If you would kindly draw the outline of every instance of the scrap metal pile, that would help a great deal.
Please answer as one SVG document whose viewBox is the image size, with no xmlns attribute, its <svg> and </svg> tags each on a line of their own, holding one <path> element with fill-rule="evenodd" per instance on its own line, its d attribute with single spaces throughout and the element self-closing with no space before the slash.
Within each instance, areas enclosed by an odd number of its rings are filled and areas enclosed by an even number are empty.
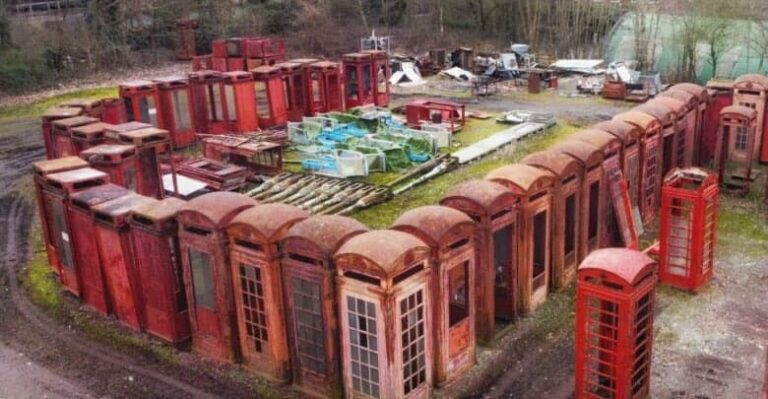
<svg viewBox="0 0 768 399">
<path fill-rule="evenodd" d="M 342 215 L 386 201 L 392 196 L 389 188 L 337 178 L 313 175 L 307 175 L 284 172 L 266 181 L 246 194 L 262 203 L 282 203 L 296 206 L 312 214 L 325 215 L 337 214 Z"/>
</svg>

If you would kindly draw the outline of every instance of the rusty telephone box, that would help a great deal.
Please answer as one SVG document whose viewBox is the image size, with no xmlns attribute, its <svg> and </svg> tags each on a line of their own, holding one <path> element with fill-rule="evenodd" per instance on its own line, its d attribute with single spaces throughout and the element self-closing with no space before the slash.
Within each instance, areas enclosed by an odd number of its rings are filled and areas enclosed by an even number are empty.
<svg viewBox="0 0 768 399">
<path fill-rule="evenodd" d="M 342 383 L 340 366 L 339 319 L 335 283 L 336 267 L 332 255 L 350 238 L 368 231 L 366 226 L 352 218 L 333 215 L 320 215 L 311 217 L 297 223 L 287 231 L 280 243 L 282 250 L 281 266 L 283 279 L 283 290 L 294 386 L 303 393 L 314 396 L 332 397 Z"/>
<path fill-rule="evenodd" d="M 126 120 L 129 122 L 133 121 L 146 123 L 156 127 L 160 127 L 164 125 L 160 108 L 160 99 L 158 89 L 156 85 L 149 81 L 138 80 L 123 83 L 119 85 L 119 95 L 123 103 L 126 115 Z"/>
<path fill-rule="evenodd" d="M 57 276 L 61 276 L 61 265 L 56 248 L 59 234 L 55 232 L 55 221 L 52 208 L 48 205 L 44 193 L 47 187 L 47 176 L 56 173 L 84 168 L 88 166 L 87 162 L 77 157 L 73 156 L 35 162 L 33 165 L 34 171 L 34 178 L 35 196 L 38 208 L 44 244 L 46 250 L 48 262 L 54 272 Z"/>
<path fill-rule="evenodd" d="M 631 204 L 633 208 L 639 211 L 641 179 L 641 166 L 640 139 L 642 132 L 637 126 L 618 120 L 609 120 L 593 125 L 591 129 L 601 130 L 613 135 L 619 139 L 623 144 L 621 165 L 623 174 L 626 180 Z"/>
<path fill-rule="evenodd" d="M 621 159 L 623 147 L 622 142 L 616 137 L 601 130 L 587 129 L 578 132 L 572 135 L 571 139 L 588 143 L 599 149 L 603 154 L 602 168 L 603 172 L 602 203 L 602 207 L 600 213 L 600 234 L 598 246 L 602 248 L 618 246 L 622 243 L 622 238 L 620 235 L 620 226 L 617 225 L 617 211 L 612 200 L 611 179 L 608 177 L 614 174 L 622 175 L 621 168 Z M 632 216 L 624 214 L 620 216 Z"/>
<path fill-rule="evenodd" d="M 286 113 L 288 121 L 296 122 L 300 122 L 305 114 L 306 110 L 306 106 L 308 83 L 307 65 L 297 62 L 290 61 L 274 64 L 281 71 L 284 88 Z"/>
<path fill-rule="evenodd" d="M 677 132 L 676 121 L 676 115 L 674 110 L 663 104 L 651 101 L 633 108 L 632 111 L 644 113 L 657 119 L 661 125 L 661 129 L 659 153 L 661 160 L 660 164 L 661 168 L 660 172 L 661 178 L 673 168 L 676 167 L 676 153 L 677 143 L 676 136 Z M 659 185 L 657 196 L 660 196 L 660 182 Z"/>
<path fill-rule="evenodd" d="M 161 200 L 148 201 L 144 204 L 134 207 L 129 218 L 131 239 L 138 285 L 141 289 L 143 308 L 142 327 L 149 333 L 167 342 L 174 344 L 187 340 L 190 335 L 188 304 L 183 282 L 178 236 L 177 212 L 184 205 L 186 201 L 171 197 Z"/>
<path fill-rule="evenodd" d="M 97 122 L 77 127 L 72 129 L 71 138 L 74 151 L 74 155 L 78 155 L 83 151 L 90 148 L 106 143 L 106 129 L 114 127 L 112 124 L 101 122 Z"/>
<path fill-rule="evenodd" d="M 603 152 L 598 148 L 588 143 L 574 140 L 567 140 L 550 148 L 551 151 L 565 154 L 572 157 L 579 162 L 583 173 L 581 177 L 580 219 L 578 251 L 582 259 L 588 254 L 599 247 L 602 230 L 604 225 L 602 221 L 604 217 L 604 196 L 605 184 L 603 166 Z"/>
<path fill-rule="evenodd" d="M 552 186 L 554 182 L 554 176 L 550 173 L 532 166 L 520 164 L 513 164 L 498 168 L 487 174 L 485 178 L 505 186 L 520 198 L 520 222 L 518 269 L 519 297 L 520 310 L 525 313 L 532 311 L 545 300 L 548 293 L 550 272 L 551 250 Z"/>
<path fill-rule="evenodd" d="M 185 78 L 180 76 L 172 76 L 168 77 L 153 79 L 158 91 L 159 107 L 162 116 L 158 127 L 169 131 L 171 142 L 174 148 L 181 148 L 189 146 L 195 143 L 197 139 L 193 119 L 195 112 L 195 106 L 189 81 Z"/>
<path fill-rule="evenodd" d="M 427 398 L 431 395 L 433 361 L 432 326 L 433 310 L 428 246 L 417 238 L 406 233 L 389 230 L 378 230 L 364 233 L 351 238 L 336 253 L 334 258 L 337 268 L 337 285 L 339 306 L 344 389 L 348 397 Z"/>
<path fill-rule="evenodd" d="M 389 57 L 387 52 L 383 50 L 366 50 L 362 52 L 371 55 L 371 63 L 373 82 L 374 105 L 381 107 L 386 107 L 389 105 L 390 97 L 390 90 L 389 83 L 391 72 L 389 62 Z"/>
<path fill-rule="evenodd" d="M 657 211 L 660 197 L 661 181 L 661 151 L 660 147 L 661 123 L 654 117 L 642 112 L 630 111 L 616 115 L 613 119 L 629 123 L 641 129 L 640 144 L 641 162 L 640 209 L 643 224 L 651 223 Z"/>
<path fill-rule="evenodd" d="M 722 109 L 715 150 L 713 169 L 717 173 L 721 185 L 735 187 L 744 195 L 748 193 L 753 179 L 752 172 L 753 156 L 757 133 L 757 112 L 753 109 L 745 106 L 733 105 Z"/>
<path fill-rule="evenodd" d="M 139 194 L 160 199 L 164 197 L 164 188 L 162 182 L 162 175 L 160 157 L 160 153 L 170 144 L 169 133 L 165 130 L 150 127 L 142 129 L 132 130 L 119 133 L 118 139 L 120 143 L 133 146 L 136 150 L 138 167 L 137 172 L 136 187 Z"/>
<path fill-rule="evenodd" d="M 193 123 L 195 130 L 200 133 L 211 134 L 225 134 L 228 130 L 228 119 L 227 98 L 225 92 L 225 82 L 224 77 L 220 72 L 209 70 L 201 70 L 187 74 L 191 91 L 191 97 L 194 109 L 193 116 Z"/>
<path fill-rule="evenodd" d="M 707 283 L 712 276 L 714 267 L 714 249 L 716 244 L 717 214 L 719 195 L 717 176 L 699 168 L 687 168 L 683 169 L 675 169 L 665 177 L 662 192 L 662 205 L 660 217 L 659 274 L 659 281 L 684 290 L 695 291 Z"/>
<path fill-rule="evenodd" d="M 562 289 L 568 286 L 574 279 L 576 275 L 576 269 L 583 255 L 579 253 L 581 207 L 583 167 L 579 161 L 569 155 L 552 151 L 543 151 L 530 154 L 522 159 L 521 163 L 539 168 L 550 172 L 554 177 L 552 189 L 552 217 L 551 230 L 552 242 L 551 246 L 552 252 L 550 286 L 555 289 Z"/>
<path fill-rule="evenodd" d="M 393 224 L 392 229 L 411 234 L 425 242 L 430 248 L 434 318 L 433 319 L 434 383 L 439 386 L 447 383 L 455 379 L 475 364 L 475 272 L 476 268 L 475 239 L 476 228 L 472 219 L 460 211 L 445 206 L 424 206 L 404 212 Z"/>
<path fill-rule="evenodd" d="M 440 204 L 464 212 L 477 224 L 476 239 L 475 284 L 476 302 L 476 336 L 487 343 L 493 339 L 496 318 L 513 320 L 517 314 L 518 302 L 517 264 L 519 239 L 519 211 L 520 199 L 508 189 L 497 183 L 484 180 L 471 180 L 455 186 L 441 199 Z"/>
<path fill-rule="evenodd" d="M 597 398 L 613 398 L 617 399 L 648 398 L 650 386 L 656 276 L 656 263 L 644 254 L 635 250 L 620 248 L 607 248 L 594 251 L 580 264 L 578 272 L 576 310 L 576 360 L 575 395 L 576 399 Z"/>
<path fill-rule="evenodd" d="M 76 233 L 82 230 L 87 230 L 91 224 L 89 217 L 84 220 L 73 220 L 73 213 L 70 209 L 70 196 L 88 188 L 108 184 L 108 176 L 103 172 L 90 168 L 85 167 L 45 175 L 45 181 L 42 192 L 43 203 L 46 210 L 45 214 L 48 218 L 49 235 L 48 239 L 55 250 L 59 263 L 60 277 L 63 287 L 74 295 L 79 296 L 83 295 L 83 289 L 78 275 L 81 264 L 90 260 L 96 251 L 86 253 L 84 258 L 77 255 L 75 244 Z M 86 234 L 85 237 L 90 240 L 90 236 Z M 98 265 L 98 259 L 95 260 Z"/>
<path fill-rule="evenodd" d="M 127 122 L 127 118 L 124 106 L 119 98 L 106 98 L 102 100 L 103 102 L 103 106 L 101 119 L 103 122 L 115 125 Z"/>
<path fill-rule="evenodd" d="M 707 127 L 706 111 L 712 101 L 708 91 L 705 87 L 692 83 L 679 83 L 671 87 L 668 92 L 672 93 L 681 92 L 686 92 L 692 94 L 696 100 L 690 102 L 696 106 L 696 119 L 694 139 L 694 151 L 692 165 L 699 165 L 703 162 L 701 157 L 704 137 L 704 132 Z"/>
<path fill-rule="evenodd" d="M 705 123 L 702 135 L 702 152 L 700 156 L 700 161 L 703 165 L 709 162 L 714 158 L 717 137 L 720 121 L 720 113 L 723 108 L 727 106 L 733 105 L 733 81 L 728 81 L 713 80 L 706 83 L 706 87 L 710 100 L 705 112 Z"/>
<path fill-rule="evenodd" d="M 342 65 L 344 77 L 345 89 L 345 108 L 347 109 L 362 106 L 375 104 L 374 86 L 376 79 L 373 71 L 372 55 L 369 53 L 351 53 L 342 55 Z"/>
<path fill-rule="evenodd" d="M 73 155 L 77 155 L 74 143 L 72 141 L 72 129 L 78 127 L 99 122 L 99 120 L 95 118 L 87 116 L 77 116 L 70 118 L 56 120 L 52 122 L 52 130 L 53 142 L 54 158 L 64 157 Z"/>
<path fill-rule="evenodd" d="M 87 149 L 81 153 L 80 157 L 87 161 L 94 168 L 102 171 L 108 174 L 110 178 L 110 182 L 127 188 L 137 192 L 137 166 L 136 149 L 133 145 L 111 144 L 103 144 Z"/>
<path fill-rule="evenodd" d="M 659 94 L 654 100 L 666 105 L 674 110 L 677 116 L 678 132 L 682 137 L 678 136 L 677 155 L 677 162 L 679 167 L 692 166 L 694 162 L 698 162 L 696 154 L 700 143 L 700 139 L 697 130 L 698 122 L 699 98 L 693 94 L 686 91 L 670 89 Z"/>
<path fill-rule="evenodd" d="M 250 71 L 253 75 L 256 104 L 256 109 L 260 128 L 267 128 L 285 125 L 287 122 L 286 99 L 285 88 L 282 75 L 280 68 L 273 66 L 261 66 Z"/>
<path fill-rule="evenodd" d="M 338 62 L 322 61 L 313 63 L 309 67 L 310 72 L 309 85 L 309 112 L 305 115 L 313 116 L 319 113 L 323 113 L 335 111 L 345 111 L 342 87 L 343 86 L 340 66 Z"/>
<path fill-rule="evenodd" d="M 54 107 L 45 111 L 41 117 L 42 135 L 47 159 L 53 159 L 57 157 L 55 151 L 55 139 L 53 135 L 53 122 L 57 120 L 72 118 L 81 115 L 82 110 L 75 108 Z"/>
<path fill-rule="evenodd" d="M 761 162 L 768 162 L 768 128 L 768 119 L 765 114 L 768 106 L 768 77 L 761 74 L 746 74 L 737 78 L 733 84 L 733 105 L 743 106 L 753 109 L 756 113 L 755 143 L 753 150 L 753 159 L 757 159 Z"/>
<path fill-rule="evenodd" d="M 229 242 L 226 232 L 226 227 L 233 218 L 246 209 L 258 205 L 255 200 L 240 194 L 228 192 L 213 192 L 194 198 L 180 208 L 177 214 L 177 219 L 179 226 L 179 239 L 185 289 L 189 308 L 192 343 L 192 350 L 204 356 L 221 362 L 230 362 L 239 358 L 238 334 L 235 322 L 235 310 L 229 256 Z"/>
<path fill-rule="evenodd" d="M 248 72 L 237 71 L 239 72 L 229 72 L 223 73 L 225 84 L 225 89 L 226 107 L 228 119 L 228 129 L 233 132 L 240 133 L 251 132 L 259 129 L 259 123 L 254 86 L 253 75 Z"/>
<path fill-rule="evenodd" d="M 144 308 L 142 292 L 135 264 L 135 257 L 131 240 L 128 217 L 134 208 L 154 202 L 151 198 L 132 193 L 91 206 L 95 230 L 95 238 L 102 265 L 102 270 L 113 313 L 122 324 L 137 331 L 141 331 L 144 317 L 143 312 Z"/>
<path fill-rule="evenodd" d="M 278 203 L 259 205 L 244 211 L 232 219 L 227 228 L 230 243 L 231 277 L 233 284 L 236 320 L 240 338 L 240 351 L 246 367 L 267 378 L 279 381 L 286 381 L 290 379 L 290 362 L 282 289 L 283 285 L 280 261 L 279 241 L 294 224 L 308 217 L 308 213 L 294 206 Z"/>
</svg>

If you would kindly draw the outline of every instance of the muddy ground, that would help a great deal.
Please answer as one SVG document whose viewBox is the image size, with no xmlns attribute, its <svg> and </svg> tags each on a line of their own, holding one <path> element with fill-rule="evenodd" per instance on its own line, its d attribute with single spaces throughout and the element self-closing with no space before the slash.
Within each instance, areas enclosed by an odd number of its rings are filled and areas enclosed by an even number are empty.
<svg viewBox="0 0 768 399">
<path fill-rule="evenodd" d="M 38 122 L 35 118 L 0 122 L 0 296 L 0 370 L 13 371 L 0 378 L 0 397 L 250 397 L 283 397 L 293 395 L 289 389 L 264 386 L 235 367 L 221 367 L 204 362 L 192 355 L 174 351 L 173 361 L 164 361 L 141 350 L 115 347 L 108 342 L 91 340 L 74 325 L 33 305 L 19 285 L 19 273 L 35 249 L 28 243 L 28 234 L 36 220 L 35 207 L 31 200 L 31 162 L 44 157 Z M 697 295 L 690 295 L 663 288 L 659 292 L 652 383 L 653 398 L 755 398 L 763 382 L 768 332 L 768 237 L 765 215 L 736 200 L 724 199 L 721 208 L 729 211 L 727 217 L 742 216 L 749 229 L 731 225 L 728 230 L 720 233 L 716 277 L 707 289 Z M 554 295 L 531 316 L 510 327 L 490 348 L 480 348 L 478 366 L 465 377 L 436 392 L 440 397 L 537 398 L 570 398 L 573 390 L 573 289 Z M 599 100 L 550 97 L 545 101 L 523 96 L 515 99 L 500 96 L 480 101 L 461 99 L 476 108 L 493 112 L 510 109 L 545 110 L 580 124 L 587 124 L 619 112 L 628 106 Z M 75 300 L 65 296 L 63 313 L 82 312 Z M 115 324 L 86 314 L 94 323 Z"/>
</svg>

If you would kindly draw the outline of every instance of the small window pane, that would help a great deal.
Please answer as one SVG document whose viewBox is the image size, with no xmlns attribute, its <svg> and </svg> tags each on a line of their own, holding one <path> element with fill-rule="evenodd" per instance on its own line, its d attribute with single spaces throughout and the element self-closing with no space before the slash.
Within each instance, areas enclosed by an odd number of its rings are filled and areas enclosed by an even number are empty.
<svg viewBox="0 0 768 399">
<path fill-rule="evenodd" d="M 196 305 L 210 310 L 215 312 L 215 297 L 213 284 L 214 282 L 210 260 L 210 254 L 191 248 L 188 250 L 189 262 L 193 279 L 193 288 Z"/>
</svg>

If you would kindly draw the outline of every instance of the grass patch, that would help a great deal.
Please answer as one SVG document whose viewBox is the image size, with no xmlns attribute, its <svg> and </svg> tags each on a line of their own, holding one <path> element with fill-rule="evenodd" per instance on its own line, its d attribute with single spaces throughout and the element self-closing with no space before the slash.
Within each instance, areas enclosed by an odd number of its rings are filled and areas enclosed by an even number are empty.
<svg viewBox="0 0 768 399">
<path fill-rule="evenodd" d="M 81 90 L 50 97 L 44 99 L 30 104 L 4 107 L 0 107 L 0 121 L 7 119 L 19 118 L 37 116 L 41 114 L 46 110 L 63 102 L 74 99 L 99 99 L 109 97 L 118 97 L 117 87 L 106 87 L 104 88 L 97 88 Z"/>
<path fill-rule="evenodd" d="M 48 261 L 47 255 L 42 238 L 42 229 L 39 222 L 35 222 L 29 233 L 29 241 L 32 247 L 32 255 L 26 267 L 21 274 L 21 284 L 31 301 L 37 306 L 42 308 L 49 313 L 59 313 L 61 302 L 61 294 L 59 285 Z"/>
<path fill-rule="evenodd" d="M 569 124 L 560 124 L 544 133 L 516 144 L 512 149 L 501 151 L 477 162 L 462 167 L 454 171 L 442 175 L 409 191 L 402 194 L 385 203 L 356 212 L 352 216 L 374 229 L 386 228 L 405 210 L 425 205 L 437 203 L 453 186 L 466 180 L 483 178 L 489 172 L 501 166 L 519 161 L 527 154 L 545 149 L 557 142 L 564 139 L 580 128 Z"/>
</svg>

